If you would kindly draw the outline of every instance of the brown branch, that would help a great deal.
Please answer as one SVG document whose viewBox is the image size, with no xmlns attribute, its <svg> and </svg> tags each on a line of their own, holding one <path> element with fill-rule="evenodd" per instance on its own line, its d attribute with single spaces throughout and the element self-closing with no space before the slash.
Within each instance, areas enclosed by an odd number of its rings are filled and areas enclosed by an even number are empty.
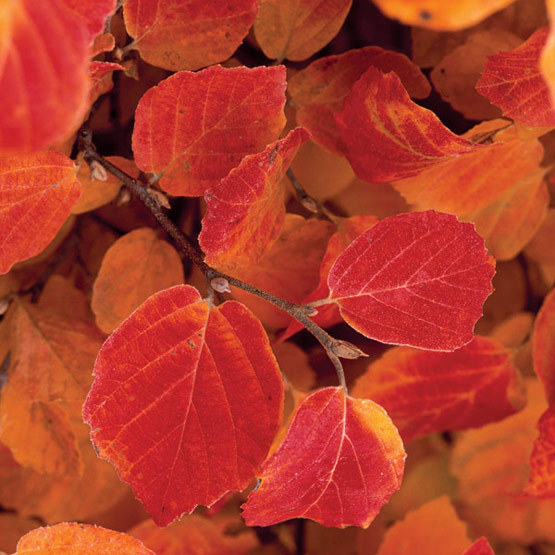
<svg viewBox="0 0 555 555">
<path fill-rule="evenodd" d="M 360 349 L 348 342 L 333 338 L 328 333 L 308 317 L 315 314 L 314 308 L 294 303 L 273 295 L 239 279 L 233 277 L 213 268 L 205 263 L 203 254 L 193 240 L 176 226 L 165 214 L 156 199 L 142 183 L 117 167 L 98 153 L 92 141 L 92 135 L 89 129 L 85 127 L 79 132 L 79 145 L 85 161 L 89 162 L 93 161 L 99 164 L 118 179 L 134 194 L 139 198 L 173 240 L 182 253 L 190 259 L 201 271 L 206 277 L 209 283 L 216 278 L 222 279 L 232 285 L 259 297 L 273 304 L 296 319 L 321 343 L 335 367 L 341 386 L 346 388 L 345 378 L 343 368 L 339 357 L 346 358 L 357 358 L 365 355 Z"/>
<path fill-rule="evenodd" d="M 309 211 L 315 214 L 319 214 L 334 223 L 338 218 L 333 214 L 323 205 L 316 199 L 308 194 L 291 169 L 290 167 L 286 172 L 286 174 L 292 184 L 300 204 Z"/>
</svg>

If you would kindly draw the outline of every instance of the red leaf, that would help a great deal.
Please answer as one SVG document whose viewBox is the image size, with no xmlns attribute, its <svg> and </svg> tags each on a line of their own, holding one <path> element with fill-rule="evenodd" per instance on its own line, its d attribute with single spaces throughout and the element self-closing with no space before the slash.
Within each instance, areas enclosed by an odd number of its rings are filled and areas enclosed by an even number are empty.
<svg viewBox="0 0 555 555">
<path fill-rule="evenodd" d="M 198 504 L 211 505 L 227 492 L 244 488 L 252 478 L 267 452 L 280 423 L 283 391 L 278 367 L 261 324 L 243 305 L 232 301 L 215 308 L 192 287 L 184 285 L 171 288 L 156 294 L 142 304 L 107 340 L 100 352 L 95 367 L 95 380 L 83 409 L 84 419 L 91 427 L 93 440 L 101 457 L 112 461 L 123 480 L 128 482 L 158 525 L 167 525 L 185 512 L 191 512 Z"/>
<path fill-rule="evenodd" d="M 481 315 L 483 303 L 492 290 L 491 281 L 494 274 L 494 264 L 489 258 L 482 238 L 477 235 L 473 225 L 459 222 L 455 216 L 428 211 L 395 216 L 385 219 L 357 238 L 337 259 L 330 272 L 328 280 L 331 300 L 339 305 L 341 314 L 347 323 L 365 336 L 387 343 L 405 345 L 436 351 L 452 351 L 470 342 L 474 324 Z"/>
<path fill-rule="evenodd" d="M 464 553 L 464 555 L 495 555 L 495 554 L 488 541 L 486 537 L 481 537 L 474 542 Z"/>
<path fill-rule="evenodd" d="M 277 139 L 285 123 L 283 108 L 285 101 L 285 67 L 229 68 L 215 66 L 196 73 L 178 72 L 147 91 L 138 104 L 132 144 L 136 163 L 142 171 L 162 174 L 160 184 L 164 190 L 174 195 L 199 196 L 209 187 L 216 185 L 244 156 L 258 152 Z"/>
<path fill-rule="evenodd" d="M 248 526 L 265 526 L 293 518 L 309 518 L 327 526 L 345 527 L 350 525 L 367 527 L 392 494 L 399 488 L 403 474 L 405 454 L 399 434 L 384 410 L 372 401 L 351 398 L 339 387 L 328 387 L 317 391 L 306 398 L 297 410 L 286 437 L 280 447 L 264 464 L 261 470 L 261 483 L 259 488 L 250 493 L 243 514 Z"/>
<path fill-rule="evenodd" d="M 551 95 L 546 82 L 540 71 L 539 61 L 542 50 L 548 37 L 549 27 L 545 27 L 536 31 L 529 39 L 516 49 L 488 56 L 484 71 L 476 85 L 477 91 L 503 110 L 503 115 L 509 118 L 517 120 L 527 126 L 555 126 L 555 110 L 552 105 Z"/>
<path fill-rule="evenodd" d="M 343 149 L 334 115 L 342 109 L 344 100 L 353 85 L 371 65 L 383 72 L 393 71 L 398 75 L 411 97 L 423 98 L 429 95 L 431 88 L 429 83 L 418 67 L 411 62 L 405 55 L 396 52 L 385 50 L 377 46 L 370 46 L 360 49 L 350 50 L 342 54 L 317 59 L 306 68 L 293 75 L 288 84 L 288 92 L 291 96 L 291 100 L 296 109 L 296 121 L 308 129 L 317 143 L 335 153 L 342 154 Z"/>
<path fill-rule="evenodd" d="M 552 406 L 542 415 L 538 423 L 539 437 L 535 440 L 530 460 L 531 471 L 529 481 L 524 490 L 531 495 L 538 497 L 555 497 L 555 407 Z"/>
<path fill-rule="evenodd" d="M 8 3 L 2 12 L 2 32 L 7 38 L 0 39 L 0 105 L 10 108 L 4 110 L 0 119 L 0 153 L 6 155 L 39 150 L 66 139 L 80 123 L 88 106 L 88 80 L 87 69 L 88 47 L 91 39 L 84 21 L 57 0 L 20 0 Z"/>
<path fill-rule="evenodd" d="M 131 44 L 139 51 L 142 58 L 150 64 L 170 70 L 196 70 L 225 60 L 230 57 L 243 40 L 254 21 L 257 11 L 257 0 L 229 0 L 214 2 L 203 0 L 189 0 L 185 2 L 160 0 L 127 0 L 124 4 L 124 15 L 127 32 L 136 40 Z"/>
<path fill-rule="evenodd" d="M 43 152 L 35 154 L 0 160 L 0 229 L 7 230 L 0 240 L 0 273 L 6 273 L 14 263 L 31 257 L 41 252 L 50 243 L 69 215 L 72 207 L 80 196 L 80 185 L 76 178 L 77 171 L 73 162 L 64 155 L 53 152 Z"/>
<path fill-rule="evenodd" d="M 522 408 L 525 403 L 525 393 L 518 371 L 511 361 L 512 353 L 493 340 L 483 337 L 476 337 L 472 342 L 452 353 L 440 353 L 417 350 L 406 347 L 397 347 L 389 350 L 377 361 L 371 364 L 365 373 L 359 378 L 353 391 L 353 396 L 371 399 L 385 408 L 397 427 L 404 441 L 408 441 L 429 433 L 446 430 L 457 430 L 481 426 L 487 423 L 500 420 Z"/>
<path fill-rule="evenodd" d="M 112 75 L 114 70 L 124 70 L 124 67 L 120 64 L 108 62 L 93 61 L 89 65 L 89 72 L 91 81 L 89 95 L 89 103 L 94 103 L 97 98 L 103 94 L 110 91 L 113 87 Z"/>
<path fill-rule="evenodd" d="M 91 43 L 96 35 L 102 32 L 107 16 L 114 12 L 116 5 L 116 0 L 95 0 L 93 3 L 88 0 L 62 0 L 66 7 L 82 19 L 82 23 L 86 28 L 88 33 L 89 43 Z"/>
<path fill-rule="evenodd" d="M 261 153 L 245 157 L 238 166 L 216 186 L 206 191 L 205 196 L 208 211 L 202 221 L 202 230 L 199 236 L 199 242 L 206 255 L 206 263 L 233 274 L 238 267 L 250 265 L 257 262 L 279 236 L 282 229 L 285 215 L 284 197 L 285 193 L 284 185 L 280 182 L 301 145 L 308 140 L 309 134 L 303 128 L 297 128 L 289 133 L 286 138 L 271 144 Z"/>
<path fill-rule="evenodd" d="M 424 169 L 444 160 L 469 152 L 479 147 L 471 142 L 454 134 L 445 127 L 434 113 L 415 104 L 410 99 L 398 76 L 393 72 L 385 74 L 371 66 L 354 85 L 350 93 L 345 99 L 343 110 L 335 116 L 347 157 L 358 177 L 372 183 L 385 183 L 415 175 Z"/>
<path fill-rule="evenodd" d="M 552 290 L 545 298 L 534 325 L 533 342 L 533 353 L 534 369 L 544 386 L 547 398 L 550 405 L 555 405 L 555 290 Z"/>
</svg>

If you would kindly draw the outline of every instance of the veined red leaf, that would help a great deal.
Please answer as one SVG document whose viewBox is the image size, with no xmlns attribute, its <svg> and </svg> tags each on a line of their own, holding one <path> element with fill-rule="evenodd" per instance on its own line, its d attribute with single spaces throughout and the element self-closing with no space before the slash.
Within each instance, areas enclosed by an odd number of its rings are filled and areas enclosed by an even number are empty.
<svg viewBox="0 0 555 555">
<path fill-rule="evenodd" d="M 0 273 L 6 273 L 14 263 L 32 257 L 45 249 L 55 236 L 70 213 L 72 207 L 80 196 L 80 185 L 76 178 L 77 171 L 73 162 L 64 155 L 53 152 L 43 152 L 35 154 L 0 160 L 0 229 L 5 230 L 0 241 Z"/>
<path fill-rule="evenodd" d="M 337 230 L 330 238 L 320 268 L 320 281 L 316 289 L 303 299 L 302 304 L 307 304 L 311 302 L 327 298 L 329 294 L 329 288 L 327 283 L 329 271 L 337 258 L 349 245 L 355 239 L 362 233 L 380 221 L 374 216 L 360 215 L 345 219 L 341 218 L 336 219 Z M 328 304 L 319 307 L 316 315 L 310 318 L 322 327 L 328 327 L 343 320 L 335 304 Z M 292 320 L 280 338 L 280 342 L 293 335 L 305 327 L 296 320 Z"/>
<path fill-rule="evenodd" d="M 365 373 L 357 381 L 352 393 L 356 397 L 371 399 L 385 408 L 397 427 L 404 441 L 408 441 L 429 433 L 446 430 L 456 430 L 482 426 L 487 423 L 500 420 L 522 408 L 525 402 L 525 393 L 517 368 L 513 365 L 511 352 L 495 341 L 484 337 L 476 337 L 469 344 L 452 353 L 441 353 L 418 350 L 407 347 L 397 347 L 389 350 L 378 360 L 370 365 Z"/>
<path fill-rule="evenodd" d="M 62 0 L 66 7 L 81 18 L 84 25 L 88 31 L 89 42 L 92 42 L 95 36 L 103 31 L 107 16 L 114 12 L 116 5 L 116 0 L 95 0 L 93 3 L 88 0 Z"/>
<path fill-rule="evenodd" d="M 555 288 L 545 297 L 544 302 L 539 312 L 534 325 L 533 342 L 533 355 L 534 369 L 544 386 L 547 398 L 550 405 L 555 405 Z"/>
<path fill-rule="evenodd" d="M 476 233 L 473 225 L 459 222 L 455 216 L 428 211 L 394 216 L 383 220 L 360 236 L 338 257 L 329 273 L 330 302 L 338 304 L 342 316 L 347 323 L 365 336 L 387 343 L 405 345 L 436 351 L 452 351 L 470 342 L 474 324 L 481 315 L 483 303 L 492 290 L 491 281 L 494 274 L 494 265 L 488 256 L 483 239 Z"/>
<path fill-rule="evenodd" d="M 259 11 L 254 24 L 254 35 L 264 54 L 269 58 L 281 61 L 286 58 L 295 61 L 305 60 L 322 48 L 337 35 L 352 5 L 352 0 L 261 0 L 259 4 Z"/>
<path fill-rule="evenodd" d="M 530 466 L 531 470 L 529 480 L 524 490 L 531 495 L 538 497 L 555 497 L 555 406 L 551 406 L 541 417 L 538 423 L 539 437 L 535 440 L 532 452 L 530 458 Z"/>
<path fill-rule="evenodd" d="M 540 70 L 540 56 L 546 43 L 550 27 L 545 27 L 536 31 L 529 39 L 516 49 L 488 56 L 484 71 L 476 85 L 476 90 L 491 101 L 495 105 L 500 107 L 506 117 L 516 120 L 528 126 L 545 127 L 555 126 L 555 111 L 548 86 Z"/>
<path fill-rule="evenodd" d="M 93 525 L 73 523 L 61 523 L 54 526 L 37 528 L 29 532 L 18 541 L 16 554 L 27 554 L 70 553 L 74 555 L 88 555 L 92 553 L 132 553 L 136 555 L 147 555 L 155 553 L 144 546 L 141 541 L 129 535 Z"/>
<path fill-rule="evenodd" d="M 392 72 L 385 74 L 371 66 L 354 85 L 345 99 L 343 110 L 335 116 L 346 156 L 358 177 L 372 183 L 386 183 L 418 174 L 422 170 L 449 158 L 470 152 L 480 147 L 469 141 L 454 134 L 445 127 L 434 113 L 413 103 L 397 75 Z"/>
<path fill-rule="evenodd" d="M 216 2 L 201 0 L 189 0 L 185 2 L 158 0 L 127 0 L 124 4 L 124 15 L 127 32 L 134 38 L 133 47 L 137 49 L 144 60 L 153 65 L 174 71 L 179 70 L 195 70 L 221 62 L 230 57 L 243 40 L 254 21 L 257 11 L 257 0 L 220 0 Z"/>
<path fill-rule="evenodd" d="M 93 104 L 98 97 L 110 91 L 113 87 L 112 75 L 114 70 L 122 70 L 126 69 L 121 65 L 116 63 L 106 62 L 94 61 L 89 64 L 90 81 L 91 79 L 89 94 L 89 103 Z"/>
<path fill-rule="evenodd" d="M 344 100 L 353 85 L 371 65 L 383 72 L 394 71 L 399 77 L 411 97 L 423 98 L 429 95 L 431 87 L 428 81 L 417 66 L 412 63 L 405 55 L 375 46 L 370 46 L 359 49 L 350 50 L 342 54 L 320 58 L 292 76 L 288 83 L 288 91 L 291 96 L 291 100 L 296 109 L 296 122 L 311 131 L 313 140 L 330 151 L 339 154 L 343 153 L 343 149 L 334 115 L 342 109 Z"/>
<path fill-rule="evenodd" d="M 245 157 L 235 169 L 217 185 L 206 191 L 205 196 L 207 211 L 202 223 L 202 230 L 199 236 L 199 243 L 206 255 L 206 263 L 234 275 L 238 267 L 245 267 L 257 262 L 269 247 L 276 241 L 282 229 L 285 215 L 285 206 L 284 202 L 285 190 L 281 180 L 301 145 L 308 140 L 309 134 L 302 128 L 297 128 L 289 133 L 286 138 L 269 145 L 263 152 Z"/>
<path fill-rule="evenodd" d="M 464 555 L 495 555 L 495 553 L 491 547 L 486 537 L 479 537 L 464 553 Z"/>
<path fill-rule="evenodd" d="M 278 449 L 264 464 L 260 472 L 261 485 L 249 494 L 248 500 L 243 506 L 243 516 L 249 526 L 265 526 L 293 518 L 309 518 L 327 526 L 356 526 L 367 527 L 390 497 L 400 486 L 404 468 L 405 454 L 401 438 L 384 409 L 371 401 L 350 398 L 340 387 L 328 387 L 317 391 L 306 397 L 297 410 L 286 437 Z"/>
<path fill-rule="evenodd" d="M 376 4 L 388 17 L 397 19 L 408 25 L 414 25 L 442 31 L 452 31 L 462 29 L 476 24 L 495 12 L 513 3 L 516 0 L 459 0 L 455 2 L 446 2 L 442 0 L 373 0 Z"/>
<path fill-rule="evenodd" d="M 161 174 L 160 184 L 165 191 L 173 195 L 201 196 L 207 188 L 215 185 L 247 155 L 262 151 L 270 143 L 277 139 L 285 123 L 283 111 L 285 100 L 284 92 L 286 84 L 284 67 L 230 68 L 215 66 L 196 73 L 178 72 L 147 91 L 138 104 L 132 142 L 136 163 L 143 171 Z"/>
<path fill-rule="evenodd" d="M 101 349 L 95 365 L 95 380 L 83 409 L 84 419 L 91 427 L 93 441 L 102 457 L 112 462 L 123 480 L 129 483 L 158 525 L 167 525 L 185 512 L 191 512 L 198 504 L 211 505 L 227 492 L 245 488 L 266 455 L 281 418 L 283 391 L 279 369 L 261 324 L 242 304 L 232 301 L 215 308 L 192 287 L 183 285 L 157 293 L 140 306 L 110 337 Z"/>
<path fill-rule="evenodd" d="M 548 34 L 545 45 L 542 51 L 539 62 L 541 72 L 549 90 L 552 104 L 555 105 L 555 26 L 552 25 Z M 546 0 L 545 4 L 549 19 L 553 21 L 555 17 L 555 0 Z"/>
<path fill-rule="evenodd" d="M 39 150 L 63 141 L 77 128 L 88 107 L 89 81 L 87 67 L 89 47 L 99 22 L 104 20 L 113 8 L 114 0 L 105 0 L 92 10 L 88 6 L 86 19 L 80 13 L 86 4 L 77 0 L 20 0 L 9 2 L 2 9 L 2 37 L 0 41 L 0 105 L 7 107 L 0 119 L 0 154 L 10 155 Z M 94 19 L 87 18 L 94 11 Z M 78 4 L 82 4 L 80 9 L 75 8 Z"/>
</svg>

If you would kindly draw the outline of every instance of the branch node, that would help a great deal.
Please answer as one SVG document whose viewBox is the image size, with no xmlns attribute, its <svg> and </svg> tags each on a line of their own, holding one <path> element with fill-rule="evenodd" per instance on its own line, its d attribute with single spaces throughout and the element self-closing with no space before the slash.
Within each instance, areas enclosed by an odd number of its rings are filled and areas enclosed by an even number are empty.
<svg viewBox="0 0 555 555">
<path fill-rule="evenodd" d="M 365 357 L 369 356 L 352 343 L 346 341 L 340 340 L 335 339 L 330 345 L 330 349 L 333 353 L 339 357 L 349 359 L 356 359 L 360 357 Z"/>
</svg>

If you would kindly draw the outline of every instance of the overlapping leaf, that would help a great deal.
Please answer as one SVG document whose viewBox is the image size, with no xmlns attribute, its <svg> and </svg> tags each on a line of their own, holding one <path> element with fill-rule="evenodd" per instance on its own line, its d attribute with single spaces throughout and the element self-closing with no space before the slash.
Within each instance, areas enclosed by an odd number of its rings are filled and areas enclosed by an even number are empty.
<svg viewBox="0 0 555 555">
<path fill-rule="evenodd" d="M 42 554 L 60 552 L 70 552 L 75 555 L 88 555 L 92 553 L 132 553 L 136 555 L 147 555 L 155 553 L 144 546 L 140 540 L 123 533 L 88 524 L 81 524 L 76 523 L 61 523 L 54 526 L 38 528 L 29 532 L 18 541 L 16 554 Z"/>
<path fill-rule="evenodd" d="M 42 152 L 33 155 L 19 156 L 0 161 L 0 228 L 4 230 L 0 239 L 0 273 L 6 273 L 14 263 L 31 257 L 41 252 L 52 240 L 70 213 L 72 207 L 80 196 L 80 185 L 76 178 L 76 169 L 74 163 L 64 155 L 52 152 Z"/>
<path fill-rule="evenodd" d="M 142 98 L 137 108 L 133 139 L 133 149 L 136 163 L 141 170 L 163 175 L 159 183 L 165 191 L 175 195 L 200 196 L 208 188 L 215 185 L 247 155 L 262 151 L 268 144 L 277 139 L 285 123 L 283 112 L 285 83 L 284 67 L 228 68 L 214 66 L 196 73 L 178 72 L 149 90 Z"/>
<path fill-rule="evenodd" d="M 125 69 L 122 65 L 116 63 L 106 62 L 94 61 L 89 64 L 90 85 L 89 98 L 89 103 L 94 103 L 98 97 L 110 91 L 113 87 L 113 82 L 112 77 L 113 71 Z"/>
<path fill-rule="evenodd" d="M 538 423 L 539 437 L 535 440 L 532 452 L 530 458 L 530 466 L 531 470 L 529 480 L 525 487 L 525 491 L 533 496 L 542 497 L 555 497 L 555 406 L 551 406 L 541 417 Z"/>
<path fill-rule="evenodd" d="M 353 391 L 353 396 L 371 399 L 385 408 L 406 442 L 425 434 L 438 431 L 478 427 L 490 422 L 500 420 L 522 408 L 525 402 L 525 397 L 518 371 L 511 361 L 511 352 L 495 341 L 484 337 L 475 337 L 472 342 L 452 353 L 437 353 L 412 349 L 407 347 L 397 347 L 389 350 L 377 361 L 371 364 L 364 375 L 359 378 Z"/>
<path fill-rule="evenodd" d="M 199 236 L 199 242 L 206 255 L 206 263 L 234 275 L 237 268 L 248 266 L 257 262 L 264 253 L 278 238 L 282 229 L 285 215 L 285 190 L 281 181 L 299 148 L 310 137 L 303 128 L 297 128 L 289 133 L 286 138 L 271 144 L 261 153 L 245 157 L 238 166 L 216 186 L 205 192 L 207 211 L 202 223 L 202 230 Z"/>
<path fill-rule="evenodd" d="M 552 290 L 545 298 L 544 302 L 538 314 L 534 325 L 533 344 L 533 351 L 534 369 L 544 386 L 547 398 L 550 405 L 555 405 L 555 290 Z"/>
<path fill-rule="evenodd" d="M 544 47 L 540 56 L 539 64 L 540 70 L 549 90 L 552 106 L 555 105 L 555 28 L 551 26 L 550 31 L 547 37 Z M 553 21 L 555 14 L 555 0 L 546 0 L 545 4 L 550 20 Z"/>
<path fill-rule="evenodd" d="M 334 117 L 334 114 L 342 109 L 344 99 L 353 85 L 371 65 L 383 72 L 393 71 L 397 74 L 410 96 L 417 98 L 424 98 L 431 92 L 430 84 L 418 68 L 404 55 L 375 46 L 370 46 L 359 49 L 350 50 L 342 54 L 317 59 L 306 68 L 293 75 L 288 84 L 288 89 L 295 107 L 298 124 L 306 127 L 311 133 L 315 141 L 332 152 L 342 154 L 344 149 Z"/>
<path fill-rule="evenodd" d="M 153 294 L 169 287 L 183 283 L 184 279 L 182 262 L 178 253 L 170 244 L 158 238 L 157 232 L 149 228 L 139 228 L 123 236 L 112 245 L 106 253 L 93 288 L 91 307 L 95 315 L 98 328 L 109 334 L 144 301 Z"/>
<path fill-rule="evenodd" d="M 411 101 L 398 76 L 394 73 L 384 74 L 374 67 L 370 67 L 354 85 L 345 99 L 343 110 L 335 116 L 345 150 L 345 154 L 359 178 L 372 183 L 384 183 L 412 176 L 433 165 L 453 157 L 470 152 L 480 147 L 448 130 L 432 112 L 417 105 Z"/>
<path fill-rule="evenodd" d="M 207 2 L 203 0 L 190 0 L 186 2 L 158 0 L 127 0 L 124 4 L 124 15 L 127 32 L 134 38 L 133 47 L 139 51 L 142 58 L 149 63 L 170 70 L 196 70 L 225 60 L 230 57 L 246 35 L 254 21 L 257 11 L 257 0 L 229 0 L 214 2 Z"/>
<path fill-rule="evenodd" d="M 474 324 L 481 315 L 483 303 L 492 290 L 491 283 L 495 267 L 489 258 L 482 239 L 472 225 L 459 222 L 455 216 L 430 211 L 395 216 L 382 221 L 361 235 L 338 257 L 329 273 L 330 302 L 336 302 L 346 322 L 365 336 L 387 343 L 406 345 L 437 351 L 452 351 L 470 342 Z"/>
<path fill-rule="evenodd" d="M 444 31 L 451 31 L 465 28 L 478 23 L 493 13 L 511 4 L 515 0 L 467 0 L 455 2 L 445 2 L 441 0 L 374 0 L 375 4 L 390 18 L 399 19 L 402 23 Z"/>
<path fill-rule="evenodd" d="M 176 286 L 152 296 L 122 324 L 103 346 L 95 366 L 95 381 L 83 409 L 85 421 L 91 426 L 93 441 L 102 457 L 112 461 L 123 480 L 128 481 L 158 525 L 166 525 L 185 512 L 190 512 L 199 504 L 211 505 L 229 490 L 245 488 L 266 454 L 279 425 L 283 393 L 279 370 L 261 325 L 245 307 L 235 302 L 227 302 L 216 309 L 191 286 Z"/>
<path fill-rule="evenodd" d="M 307 59 L 333 39 L 342 26 L 352 4 L 352 0 L 262 0 L 260 4 L 258 14 L 254 23 L 254 33 L 257 41 L 266 56 L 281 61 L 285 58 L 296 61 Z"/>
<path fill-rule="evenodd" d="M 476 86 L 477 91 L 486 97 L 494 104 L 502 109 L 504 115 L 528 126 L 546 127 L 555 126 L 555 114 L 549 89 L 540 71 L 539 61 L 542 50 L 545 46 L 549 31 L 547 26 L 535 32 L 525 43 L 513 50 L 499 53 L 488 56 L 484 71 Z"/>
<path fill-rule="evenodd" d="M 495 555 L 495 553 L 491 547 L 486 537 L 481 537 L 476 540 L 464 553 L 464 555 Z"/>
<path fill-rule="evenodd" d="M 306 398 L 297 410 L 286 437 L 280 447 L 264 464 L 260 473 L 261 482 L 258 488 L 250 493 L 247 502 L 243 507 L 243 516 L 249 526 L 265 526 L 293 518 L 309 518 L 327 526 L 356 526 L 367 527 L 400 484 L 403 473 L 405 454 L 398 432 L 383 409 L 371 401 L 350 398 L 340 387 L 328 387 L 317 391 Z"/>
<path fill-rule="evenodd" d="M 53 144 L 65 140 L 79 124 L 88 106 L 89 81 L 87 63 L 89 45 L 98 26 L 114 8 L 115 0 L 108 0 L 96 6 L 93 19 L 84 19 L 76 7 L 79 3 L 83 9 L 85 4 L 76 0 L 46 0 L 38 2 L 34 0 L 20 0 L 6 3 L 2 10 L 2 38 L 0 42 L 0 104 L 7 107 L 0 120 L 0 154 L 10 155 L 44 149 Z"/>
</svg>

